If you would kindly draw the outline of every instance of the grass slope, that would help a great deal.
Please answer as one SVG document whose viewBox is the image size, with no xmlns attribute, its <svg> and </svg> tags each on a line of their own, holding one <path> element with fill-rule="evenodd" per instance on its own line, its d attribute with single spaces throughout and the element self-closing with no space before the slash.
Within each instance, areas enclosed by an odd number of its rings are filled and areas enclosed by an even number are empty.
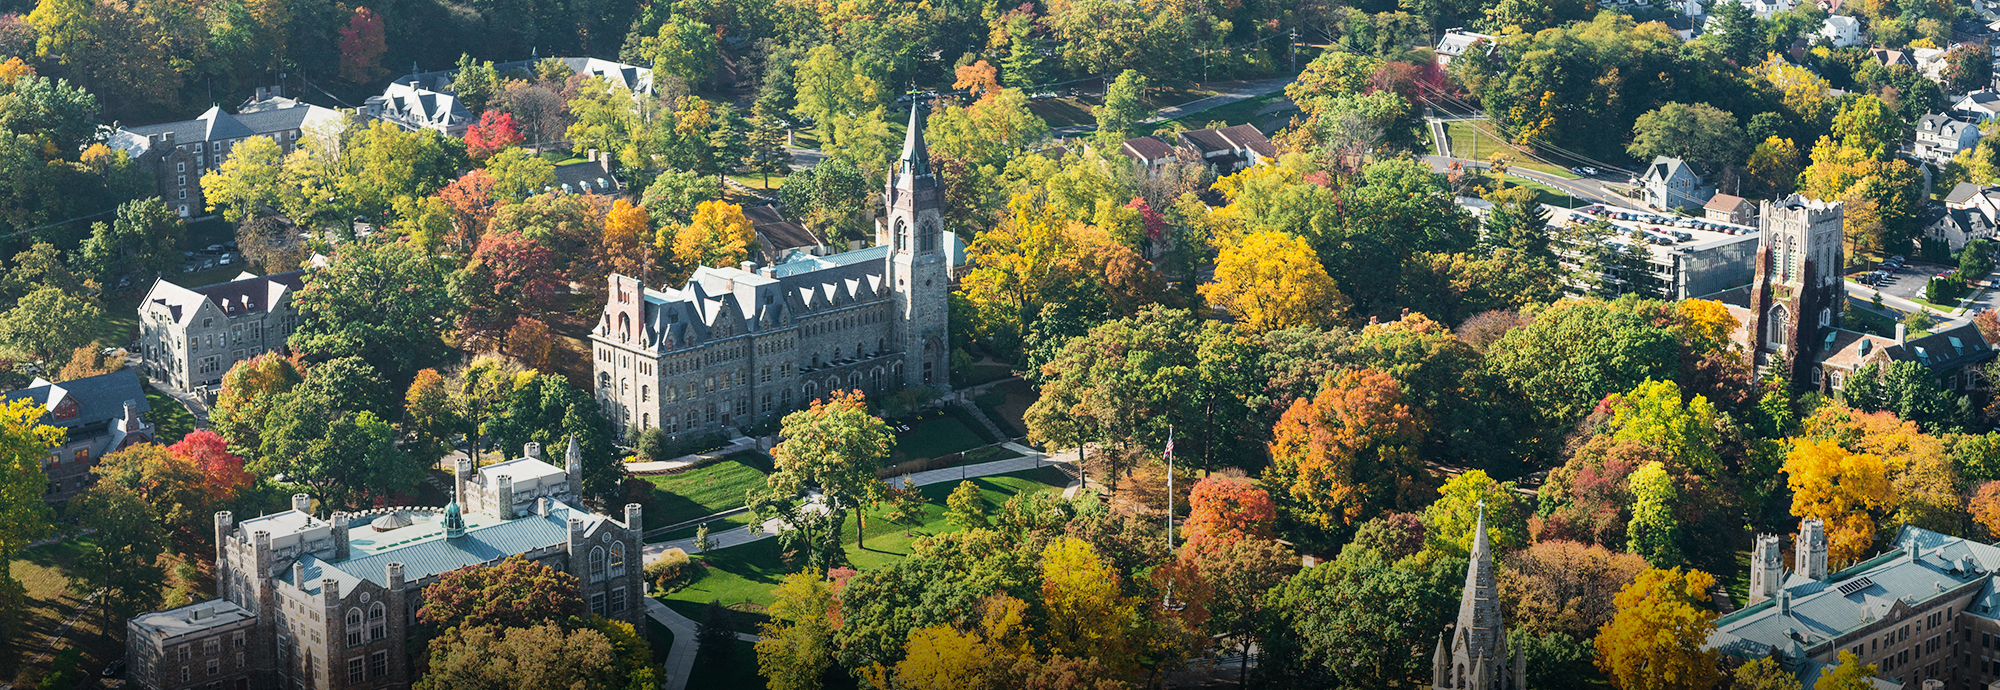
<svg viewBox="0 0 2000 690">
<path fill-rule="evenodd" d="M 735 455 L 711 464 L 678 474 L 644 477 L 656 488 L 652 495 L 653 507 L 648 510 L 647 521 L 657 525 L 665 526 L 744 506 L 747 491 L 765 486 L 765 472 Z"/>
</svg>

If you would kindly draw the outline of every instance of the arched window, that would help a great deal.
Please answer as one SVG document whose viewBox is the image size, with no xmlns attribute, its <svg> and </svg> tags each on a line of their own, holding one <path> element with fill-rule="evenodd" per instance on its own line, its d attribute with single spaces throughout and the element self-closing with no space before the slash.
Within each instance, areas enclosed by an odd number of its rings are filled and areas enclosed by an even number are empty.
<svg viewBox="0 0 2000 690">
<path fill-rule="evenodd" d="M 640 402 L 646 402 L 650 401 L 650 387 L 643 384 L 641 386 L 641 391 Z"/>
<path fill-rule="evenodd" d="M 629 341 L 631 333 L 631 322 L 629 314 L 621 313 L 619 316 L 620 332 L 619 336 L 621 342 Z"/>
<path fill-rule="evenodd" d="M 1823 307 L 1820 313 L 1819 321 L 1819 325 L 1823 326 L 1827 326 L 1831 325 L 1831 313 L 1830 308 Z"/>
<path fill-rule="evenodd" d="M 642 413 L 642 420 L 641 431 L 651 428 L 650 417 L 650 413 Z"/>
<path fill-rule="evenodd" d="M 878 343 L 876 351 L 879 353 L 886 351 L 886 339 L 878 338 Z"/>
<path fill-rule="evenodd" d="M 610 548 L 609 576 L 614 577 L 619 577 L 624 575 L 625 571 L 625 547 L 623 542 L 613 542 Z"/>
<path fill-rule="evenodd" d="M 369 627 L 369 640 L 377 640 L 386 638 L 386 606 L 381 602 L 372 603 L 368 613 Z"/>
<path fill-rule="evenodd" d="M 363 643 L 363 614 L 359 608 L 352 608 L 345 616 L 345 627 L 348 646 L 355 646 Z"/>
<path fill-rule="evenodd" d="M 589 581 L 594 582 L 602 581 L 605 576 L 605 561 L 606 557 L 603 547 L 593 547 L 588 557 L 588 563 Z"/>
<path fill-rule="evenodd" d="M 1774 347 L 1785 347 L 1787 343 L 1787 333 L 1789 329 L 1789 313 L 1782 304 L 1773 307 L 1767 314 L 1767 343 Z"/>
</svg>

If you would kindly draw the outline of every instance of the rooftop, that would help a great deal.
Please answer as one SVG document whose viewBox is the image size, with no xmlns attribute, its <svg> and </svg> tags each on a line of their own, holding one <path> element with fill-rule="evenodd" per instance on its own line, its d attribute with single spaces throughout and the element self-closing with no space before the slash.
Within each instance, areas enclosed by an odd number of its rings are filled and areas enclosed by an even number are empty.
<svg viewBox="0 0 2000 690">
<path fill-rule="evenodd" d="M 226 600 L 216 599 L 136 616 L 130 619 L 131 625 L 158 638 L 174 637 L 213 629 L 231 624 L 253 620 L 254 616 L 240 606 Z"/>
<path fill-rule="evenodd" d="M 125 369 L 120 371 L 58 383 L 37 379 L 30 387 L 9 392 L 0 401 L 9 402 L 22 399 L 33 399 L 45 409 L 52 410 L 67 400 L 74 400 L 78 406 L 77 415 L 67 419 L 44 417 L 43 424 L 64 428 L 119 419 L 124 415 L 124 402 L 132 401 L 141 415 L 151 410 L 135 369 Z"/>
</svg>

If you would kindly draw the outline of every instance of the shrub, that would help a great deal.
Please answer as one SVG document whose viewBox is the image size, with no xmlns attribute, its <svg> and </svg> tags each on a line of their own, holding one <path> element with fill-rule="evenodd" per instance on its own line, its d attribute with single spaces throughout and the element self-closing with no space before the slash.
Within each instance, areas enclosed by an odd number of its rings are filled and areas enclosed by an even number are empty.
<svg viewBox="0 0 2000 690">
<path fill-rule="evenodd" d="M 685 551 L 679 548 L 670 548 L 665 551 L 659 560 L 645 566 L 645 574 L 658 591 L 665 592 L 675 591 L 693 582 L 696 578 L 701 566 L 698 561 L 693 561 Z"/>
</svg>

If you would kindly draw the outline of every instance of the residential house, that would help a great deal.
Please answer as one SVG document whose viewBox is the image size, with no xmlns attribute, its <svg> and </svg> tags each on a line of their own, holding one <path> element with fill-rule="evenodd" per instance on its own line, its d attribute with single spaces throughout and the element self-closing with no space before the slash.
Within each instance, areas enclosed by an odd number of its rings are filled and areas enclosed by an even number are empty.
<svg viewBox="0 0 2000 690">
<path fill-rule="evenodd" d="M 443 84 L 434 90 L 414 75 L 392 82 L 381 95 L 368 97 L 360 112 L 370 117 L 392 123 L 411 131 L 429 129 L 451 137 L 461 137 L 475 122 L 471 114 L 452 93 L 445 91 Z"/>
<path fill-rule="evenodd" d="M 132 445 L 154 441 L 154 428 L 142 418 L 150 408 L 137 372 L 131 368 L 115 372 L 58 383 L 37 378 L 29 387 L 4 394 L 4 401 L 30 400 L 46 411 L 39 423 L 65 430 L 65 439 L 41 461 L 49 482 L 43 499 L 50 503 L 61 503 L 75 497 L 96 480 L 91 470 L 104 455 Z"/>
<path fill-rule="evenodd" d="M 1277 150 L 1265 135 L 1252 125 L 1244 124 L 1217 129 L 1186 130 L 1177 134 L 1180 146 L 1191 151 L 1220 174 L 1229 174 L 1261 163 L 1277 161 Z"/>
<path fill-rule="evenodd" d="M 1757 208 L 1751 202 L 1735 195 L 1716 193 L 1704 206 L 1704 216 L 1708 219 L 1739 225 L 1752 225 Z"/>
<path fill-rule="evenodd" d="M 611 154 L 593 150 L 588 152 L 589 161 L 554 166 L 556 182 L 545 189 L 567 193 L 615 195 L 624 189 L 622 181 L 611 171 Z"/>
<path fill-rule="evenodd" d="M 1979 90 L 1968 94 L 1960 98 L 1954 106 L 1954 111 L 1983 123 L 1992 121 L 2000 117 L 2000 94 L 1992 90 Z"/>
<path fill-rule="evenodd" d="M 1450 28 L 1443 33 L 1435 49 L 1437 63 L 1440 67 L 1449 65 L 1451 61 L 1477 45 L 1489 55 L 1497 45 L 1498 37 L 1467 31 L 1462 28 Z"/>
<path fill-rule="evenodd" d="M 1962 150 L 1968 150 L 1976 146 L 1981 136 L 1977 122 L 1947 112 L 1927 114 L 1918 119 L 1911 153 L 1916 157 L 1940 166 L 1949 161 Z"/>
<path fill-rule="evenodd" d="M 1645 201 L 1651 207 L 1665 210 L 1703 206 L 1715 192 L 1714 187 L 1705 185 L 1701 176 L 1692 166 L 1681 159 L 1660 156 L 1655 158 L 1642 175 L 1641 180 Z"/>
<path fill-rule="evenodd" d="M 1769 21 L 1773 15 L 1794 9 L 1797 5 L 1797 0 L 1736 0 L 1739 4 L 1748 9 L 1759 19 Z"/>
<path fill-rule="evenodd" d="M 1824 21 L 1817 34 L 1825 43 L 1835 48 L 1844 48 L 1862 45 L 1859 22 L 1857 18 L 1847 16 L 1835 15 L 1829 17 Z"/>
<path fill-rule="evenodd" d="M 1693 40 L 1697 35 L 1698 23 L 1690 16 L 1672 15 L 1654 21 L 1665 26 L 1675 33 L 1683 42 Z M 1693 3 L 1696 0 L 1688 0 Z"/>
<path fill-rule="evenodd" d="M 282 152 L 290 153 L 307 133 L 337 133 L 347 120 L 340 112 L 283 98 L 266 91 L 262 99 L 253 99 L 252 107 L 232 116 L 213 106 L 193 120 L 132 127 L 115 126 L 108 145 L 127 153 L 139 168 L 153 174 L 154 192 L 183 218 L 208 215 L 199 179 L 206 172 L 220 168 L 232 148 L 248 138 L 262 135 L 278 143 Z"/>
<path fill-rule="evenodd" d="M 1995 232 L 1994 218 L 1979 208 L 1930 207 L 1926 212 L 1924 223 L 1925 238 L 1944 243 L 1954 252 L 1962 249 L 1969 241 L 1977 239 L 1994 239 Z"/>
<path fill-rule="evenodd" d="M 1757 535 L 1753 542 L 1750 604 L 1717 620 L 1706 646 L 1742 661 L 1771 658 L 1805 688 L 1813 688 L 1847 653 L 1875 672 L 1871 685 L 1876 688 L 1987 688 L 2000 678 L 1995 639 L 2000 635 L 2000 577 L 2000 547 L 1904 525 L 1889 542 L 1890 549 L 1837 572 L 1829 568 L 1826 529 L 1820 518 L 1802 520 L 1795 542 L 1794 566 L 1788 573 L 1781 553 L 1782 535 Z"/>
<path fill-rule="evenodd" d="M 622 521 L 575 507 L 582 480 L 581 454 L 572 440 L 563 469 L 546 463 L 532 443 L 522 458 L 474 470 L 469 460 L 458 460 L 453 500 L 444 507 L 386 507 L 357 512 L 314 513 L 310 495 L 294 494 L 291 509 L 237 522 L 228 510 L 214 514 L 217 599 L 131 619 L 125 636 L 130 679 L 144 690 L 292 688 L 304 690 L 385 690 L 410 687 L 416 675 L 409 651 L 423 647 L 424 634 L 416 616 L 426 587 L 461 568 L 489 566 L 516 555 L 570 575 L 590 614 L 634 624 L 645 637 L 642 507 L 626 503 Z"/>
<path fill-rule="evenodd" d="M 2000 219 L 2000 187 L 1984 187 L 1968 182 L 1959 182 L 1944 198 L 1944 207 L 1954 209 L 1978 209 L 1989 218 Z"/>
<path fill-rule="evenodd" d="M 1942 72 L 1947 65 L 1945 58 L 1946 50 L 1937 48 L 1916 48 L 1908 51 L 1917 68 L 1926 78 L 1939 83 L 1943 83 Z"/>
<path fill-rule="evenodd" d="M 1174 146 L 1155 136 L 1145 136 L 1127 139 L 1120 147 L 1120 153 L 1135 160 L 1137 164 L 1150 172 L 1156 171 L 1161 167 L 1174 160 L 1179 152 Z"/>
<path fill-rule="evenodd" d="M 223 376 L 237 362 L 268 351 L 280 351 L 299 321 L 291 300 L 303 284 L 303 270 L 261 277 L 245 272 L 230 282 L 189 289 L 159 278 L 138 307 L 141 353 L 148 374 L 161 384 L 185 393 L 218 387 Z"/>
<path fill-rule="evenodd" d="M 1871 56 L 1877 63 L 1887 67 L 1893 67 L 1899 65 L 1906 66 L 1914 69 L 1919 66 L 1911 53 L 1907 51 L 1875 47 L 1870 49 Z"/>
<path fill-rule="evenodd" d="M 757 262 L 766 265 L 785 263 L 795 258 L 824 256 L 829 253 L 827 245 L 813 232 L 801 224 L 785 219 L 777 207 L 771 204 L 745 207 L 743 211 L 757 238 Z"/>
</svg>

